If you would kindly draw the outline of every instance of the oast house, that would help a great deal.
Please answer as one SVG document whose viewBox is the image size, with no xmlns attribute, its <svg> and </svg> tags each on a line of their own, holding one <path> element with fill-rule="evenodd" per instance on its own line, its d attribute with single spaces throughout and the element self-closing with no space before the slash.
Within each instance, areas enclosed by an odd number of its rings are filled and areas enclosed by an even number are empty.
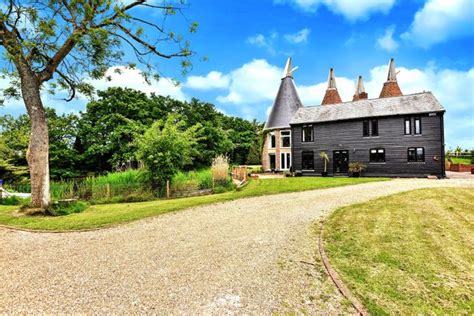
<svg viewBox="0 0 474 316">
<path fill-rule="evenodd" d="M 445 110 L 431 92 L 423 92 L 407 95 L 403 95 L 397 81 L 397 75 L 394 59 L 390 60 L 387 79 L 378 98 L 369 99 L 364 87 L 362 77 L 359 76 L 353 100 L 343 103 L 337 89 L 334 69 L 330 68 L 327 88 L 321 105 L 313 106 L 303 106 L 294 83 L 292 62 L 290 57 L 286 65 L 281 83 L 264 129 L 265 135 L 262 158 L 264 171 L 282 171 L 293 170 L 305 175 L 321 175 L 325 164 L 319 153 L 324 152 L 328 154 L 327 171 L 329 175 L 348 175 L 349 162 L 359 162 L 367 166 L 363 176 L 416 177 L 424 177 L 433 175 L 444 178 L 444 127 L 443 118 Z"/>
</svg>

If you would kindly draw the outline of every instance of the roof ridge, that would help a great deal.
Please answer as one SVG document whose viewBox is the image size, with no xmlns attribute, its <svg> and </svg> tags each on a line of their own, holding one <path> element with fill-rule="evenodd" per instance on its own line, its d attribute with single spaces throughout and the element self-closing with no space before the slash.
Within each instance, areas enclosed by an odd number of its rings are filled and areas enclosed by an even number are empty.
<svg viewBox="0 0 474 316">
<path fill-rule="evenodd" d="M 350 103 L 355 103 L 361 101 L 367 102 L 367 101 L 383 99 L 401 98 L 404 97 L 411 96 L 428 93 L 432 94 L 432 92 L 430 91 L 422 91 L 424 92 L 420 92 L 409 94 L 405 94 L 401 96 L 395 96 L 380 98 L 381 97 L 374 98 L 362 99 L 354 101 L 345 101 L 340 103 L 332 104 L 331 105 L 331 106 L 336 105 L 338 106 Z M 318 107 L 322 105 L 305 105 L 304 107 L 308 108 L 313 107 Z"/>
</svg>

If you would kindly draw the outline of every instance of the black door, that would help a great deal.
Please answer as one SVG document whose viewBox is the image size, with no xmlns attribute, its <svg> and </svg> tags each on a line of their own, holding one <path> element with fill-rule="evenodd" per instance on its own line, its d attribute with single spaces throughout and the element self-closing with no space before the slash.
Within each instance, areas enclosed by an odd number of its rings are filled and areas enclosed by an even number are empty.
<svg viewBox="0 0 474 316">
<path fill-rule="evenodd" d="M 348 151 L 346 150 L 338 150 L 333 152 L 334 173 L 336 174 L 341 173 L 348 173 L 349 155 Z"/>
<path fill-rule="evenodd" d="M 270 161 L 270 168 L 272 171 L 276 169 L 276 158 L 275 154 L 271 154 L 269 155 Z"/>
</svg>

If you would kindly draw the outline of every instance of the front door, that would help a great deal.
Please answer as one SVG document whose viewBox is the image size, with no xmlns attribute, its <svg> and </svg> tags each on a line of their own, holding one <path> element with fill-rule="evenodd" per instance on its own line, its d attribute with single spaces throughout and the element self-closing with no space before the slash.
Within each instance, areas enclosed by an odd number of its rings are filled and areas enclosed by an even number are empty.
<svg viewBox="0 0 474 316">
<path fill-rule="evenodd" d="M 269 154 L 270 166 L 270 168 L 273 172 L 276 168 L 276 158 L 275 154 Z"/>
<path fill-rule="evenodd" d="M 348 173 L 349 155 L 348 151 L 346 150 L 337 150 L 333 152 L 334 173 L 334 174 L 347 173 Z"/>
</svg>

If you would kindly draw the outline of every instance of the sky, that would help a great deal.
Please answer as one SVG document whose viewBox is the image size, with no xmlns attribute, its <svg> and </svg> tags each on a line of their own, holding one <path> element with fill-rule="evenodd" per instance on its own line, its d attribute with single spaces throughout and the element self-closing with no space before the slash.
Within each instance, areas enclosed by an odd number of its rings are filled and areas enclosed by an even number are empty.
<svg viewBox="0 0 474 316">
<path fill-rule="evenodd" d="M 319 105 L 326 89 L 329 68 L 335 68 L 337 86 L 343 101 L 350 101 L 355 90 L 356 78 L 362 74 L 369 98 L 377 98 L 387 75 L 388 60 L 393 57 L 397 65 L 399 86 L 404 94 L 431 91 L 446 109 L 445 130 L 447 148 L 474 148 L 474 0 L 243 0 L 239 1 L 191 0 L 184 14 L 188 20 L 199 22 L 198 32 L 187 37 L 197 55 L 193 59 L 193 67 L 186 77 L 181 76 L 178 61 L 166 60 L 159 61 L 164 78 L 147 86 L 140 75 L 140 66 L 135 70 L 124 69 L 124 65 L 116 65 L 108 70 L 113 80 L 89 80 L 98 90 L 113 86 L 128 87 L 185 100 L 196 98 L 213 104 L 225 114 L 261 121 L 265 120 L 277 92 L 286 60 L 290 55 L 298 68 L 293 76 L 300 96 L 305 106 Z M 67 104 L 59 98 L 43 93 L 43 102 L 60 113 L 84 111 L 87 101 L 83 96 Z M 7 100 L 0 110 L 0 115 L 7 114 L 16 115 L 26 112 L 21 101 Z M 150 19 L 160 18 L 148 9 L 138 9 L 133 14 Z M 170 20 L 170 28 L 182 28 L 182 20 Z M 115 68 L 123 69 L 121 76 L 114 72 Z M 6 85 L 7 80 L 0 80 L 0 89 Z M 169 78 L 180 80 L 178 87 Z"/>
</svg>

